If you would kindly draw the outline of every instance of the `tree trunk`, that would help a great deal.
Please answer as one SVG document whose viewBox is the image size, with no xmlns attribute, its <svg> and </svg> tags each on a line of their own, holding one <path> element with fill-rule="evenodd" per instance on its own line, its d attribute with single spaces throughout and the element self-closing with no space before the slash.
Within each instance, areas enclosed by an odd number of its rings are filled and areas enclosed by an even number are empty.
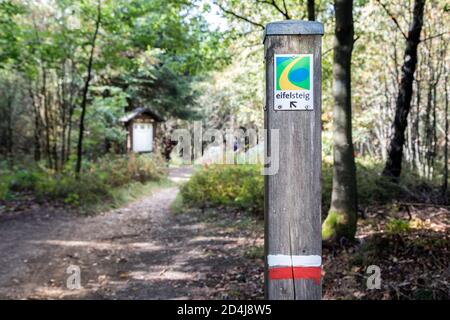
<svg viewBox="0 0 450 320">
<path fill-rule="evenodd" d="M 351 60 L 354 38 L 353 17 L 352 12 L 353 0 L 335 0 L 335 15 L 336 21 L 335 28 L 333 74 L 333 86 L 334 108 L 333 121 L 334 131 L 333 135 L 334 143 L 334 161 L 331 206 L 327 217 L 323 224 L 323 240 L 337 241 L 342 238 L 353 239 L 356 231 L 357 211 L 357 199 L 356 170 L 352 140 L 351 79 Z"/>
<path fill-rule="evenodd" d="M 401 78 L 396 105 L 396 109 L 391 139 L 388 149 L 388 158 L 382 175 L 390 177 L 397 181 L 401 173 L 401 169 L 403 153 L 403 147 L 405 140 L 405 130 L 407 126 L 407 119 L 411 106 L 412 90 L 414 77 L 417 61 L 417 48 L 420 41 L 420 35 L 423 23 L 423 16 L 425 0 L 414 0 L 413 19 L 407 37 Z"/>
<path fill-rule="evenodd" d="M 448 189 L 448 164 L 449 160 L 448 156 L 449 138 L 449 123 L 448 116 L 449 112 L 448 103 L 448 74 L 446 74 L 445 79 L 445 120 L 444 118 L 445 126 L 444 124 L 445 129 L 445 133 L 444 154 L 444 166 L 443 183 L 442 188 L 445 199 L 447 199 L 446 197 Z"/>
<path fill-rule="evenodd" d="M 95 30 L 93 35 L 87 70 L 87 78 L 86 78 L 82 94 L 81 110 L 79 129 L 79 135 L 77 149 L 76 174 L 77 179 L 79 178 L 81 170 L 82 156 L 83 149 L 82 148 L 83 143 L 84 127 L 84 123 L 86 111 L 88 91 L 92 75 L 93 59 L 96 43 L 98 33 L 101 21 L 101 0 L 99 0 L 97 10 L 97 17 L 95 26 Z"/>
<path fill-rule="evenodd" d="M 43 79 L 43 83 L 42 86 L 41 91 L 43 102 L 44 111 L 45 127 L 45 137 L 46 141 L 45 146 L 45 150 L 47 158 L 48 163 L 48 167 L 52 169 L 53 168 L 53 164 L 51 156 L 50 143 L 50 130 L 48 105 L 47 92 L 47 72 L 45 68 L 42 68 L 43 76 L 42 74 Z"/>
<path fill-rule="evenodd" d="M 69 159 L 71 154 L 71 150 L 72 132 L 72 121 L 74 108 L 73 105 L 70 105 L 69 108 L 68 126 L 67 139 L 67 144 L 64 161 L 67 162 Z"/>
<path fill-rule="evenodd" d="M 75 63 L 72 59 L 71 62 L 71 79 L 70 92 L 68 105 L 69 111 L 68 120 L 67 139 L 65 157 L 64 161 L 66 162 L 68 161 L 71 154 L 72 129 L 74 108 L 74 100 L 76 93 L 75 94 L 76 89 L 75 78 Z"/>
<path fill-rule="evenodd" d="M 315 1 L 313 0 L 308 0 L 307 2 L 308 16 L 308 20 L 311 21 L 315 21 Z"/>
<path fill-rule="evenodd" d="M 31 105 L 33 106 L 34 122 L 34 129 L 33 127 L 34 133 L 34 160 L 37 162 L 41 160 L 41 137 L 40 133 L 41 127 L 40 122 L 40 116 L 41 118 L 40 111 L 39 106 L 38 106 L 32 89 L 32 85 L 31 80 L 28 88 L 28 92 L 31 100 Z"/>
<path fill-rule="evenodd" d="M 13 121 L 14 121 L 13 117 L 14 109 L 13 111 L 14 94 L 15 96 L 14 90 L 12 85 L 10 89 L 11 90 L 6 98 L 7 113 L 6 118 L 6 144 L 7 158 L 10 170 L 11 169 L 12 169 L 14 165 L 13 148 L 13 130 Z"/>
<path fill-rule="evenodd" d="M 65 155 L 66 141 L 67 119 L 67 108 L 66 85 L 65 86 L 66 79 L 66 70 L 65 66 L 67 61 L 64 60 L 62 64 L 62 78 L 60 86 L 60 93 L 61 91 L 60 98 L 61 118 L 61 135 L 60 158 L 60 166 L 62 170 L 65 165 L 65 161 L 66 157 Z"/>
</svg>

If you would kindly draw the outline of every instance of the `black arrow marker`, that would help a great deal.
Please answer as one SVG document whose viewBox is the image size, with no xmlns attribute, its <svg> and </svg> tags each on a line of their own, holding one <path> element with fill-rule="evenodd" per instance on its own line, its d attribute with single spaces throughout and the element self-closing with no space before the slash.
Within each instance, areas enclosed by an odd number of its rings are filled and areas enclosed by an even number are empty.
<svg viewBox="0 0 450 320">
<path fill-rule="evenodd" d="M 290 108 L 297 108 L 296 102 L 297 103 L 296 101 L 295 101 L 290 101 Z"/>
</svg>

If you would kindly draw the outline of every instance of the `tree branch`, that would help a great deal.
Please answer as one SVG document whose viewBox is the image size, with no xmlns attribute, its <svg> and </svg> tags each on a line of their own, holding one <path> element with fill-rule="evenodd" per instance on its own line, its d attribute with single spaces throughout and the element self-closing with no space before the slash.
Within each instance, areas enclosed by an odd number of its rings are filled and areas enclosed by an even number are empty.
<svg viewBox="0 0 450 320">
<path fill-rule="evenodd" d="M 431 36 L 428 37 L 420 40 L 422 42 L 430 40 L 436 38 L 441 37 L 446 34 L 450 33 L 448 30 L 447 32 L 445 32 Z"/>
<path fill-rule="evenodd" d="M 265 28 L 266 27 L 262 24 L 251 20 L 226 8 L 220 4 L 216 2 L 215 3 L 223 12 L 236 18 L 244 21 L 255 26 L 260 28 L 264 30 Z"/>
<path fill-rule="evenodd" d="M 322 52 L 321 56 L 323 57 L 328 54 L 328 53 L 333 51 L 334 48 L 330 48 L 328 49 L 323 52 Z"/>
<path fill-rule="evenodd" d="M 400 25 L 397 20 L 391 13 L 386 6 L 386 5 L 381 2 L 381 0 L 376 0 L 395 24 L 403 36 L 406 41 L 408 38 L 406 34 L 403 31 L 400 26 Z"/>
<path fill-rule="evenodd" d="M 267 1 L 269 0 L 256 0 L 257 3 L 261 3 L 270 5 L 275 8 L 278 12 L 282 14 L 286 20 L 290 20 L 291 18 L 287 10 L 286 4 L 284 0 L 283 1 L 284 9 L 286 10 L 282 10 L 275 1 L 276 0 Z"/>
<path fill-rule="evenodd" d="M 284 10 L 286 14 L 289 18 L 287 19 L 290 19 L 290 15 L 289 15 L 287 7 L 286 2 L 287 1 L 283 0 L 283 4 Z"/>
</svg>

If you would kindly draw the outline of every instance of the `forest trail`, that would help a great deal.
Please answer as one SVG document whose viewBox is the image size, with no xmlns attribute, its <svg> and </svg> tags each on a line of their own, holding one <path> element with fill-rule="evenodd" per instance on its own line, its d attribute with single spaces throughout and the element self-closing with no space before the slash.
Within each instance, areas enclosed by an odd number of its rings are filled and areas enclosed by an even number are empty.
<svg viewBox="0 0 450 320">
<path fill-rule="evenodd" d="M 178 192 L 178 186 L 160 189 L 126 206 L 93 216 L 83 217 L 59 210 L 47 211 L 38 208 L 12 216 L 0 216 L 0 298 L 35 299 L 204 299 L 209 297 L 211 288 L 205 285 L 206 273 L 216 268 L 213 261 L 225 267 L 224 262 L 212 259 L 205 248 L 222 242 L 206 235 L 206 229 L 204 224 L 187 215 L 173 215 L 170 211 L 170 206 Z M 81 273 L 81 289 L 68 289 L 66 284 L 69 276 L 66 269 L 71 265 L 79 266 Z M 171 169 L 169 178 L 176 182 L 187 179 L 191 173 L 191 168 Z"/>
</svg>

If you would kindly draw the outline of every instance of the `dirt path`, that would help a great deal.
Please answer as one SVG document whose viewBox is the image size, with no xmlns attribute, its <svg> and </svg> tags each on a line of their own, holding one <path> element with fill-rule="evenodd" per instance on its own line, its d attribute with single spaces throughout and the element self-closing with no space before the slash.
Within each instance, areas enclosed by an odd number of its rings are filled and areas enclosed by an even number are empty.
<svg viewBox="0 0 450 320">
<path fill-rule="evenodd" d="M 217 259 L 210 253 L 216 249 L 226 251 L 226 244 L 240 242 L 239 237 L 234 239 L 227 236 L 211 235 L 203 223 L 188 215 L 174 215 L 170 213 L 170 205 L 177 195 L 177 186 L 159 190 L 125 207 L 89 217 L 81 217 L 71 213 L 39 208 L 8 217 L 0 216 L 0 298 L 37 299 L 70 298 L 81 299 L 85 298 L 102 299 L 148 299 L 207 298 L 214 294 L 214 283 L 208 282 L 207 278 L 212 271 L 217 272 L 234 263 L 233 259 Z M 71 265 L 79 266 L 81 273 L 81 289 L 68 290 L 66 283 L 69 276 L 66 269 Z M 178 181 L 188 178 L 191 169 L 184 168 L 172 170 L 170 176 L 173 181 Z"/>
</svg>

